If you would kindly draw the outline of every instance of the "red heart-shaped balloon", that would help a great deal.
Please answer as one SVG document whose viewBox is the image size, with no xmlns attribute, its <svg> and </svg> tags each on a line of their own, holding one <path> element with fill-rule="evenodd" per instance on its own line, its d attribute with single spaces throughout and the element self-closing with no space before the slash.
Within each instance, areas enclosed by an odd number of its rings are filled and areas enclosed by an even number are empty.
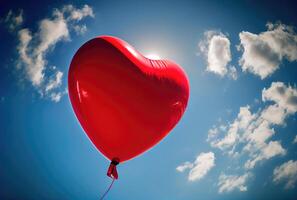
<svg viewBox="0 0 297 200">
<path fill-rule="evenodd" d="M 152 60 L 143 56 L 127 43 L 117 38 L 109 36 L 102 36 L 93 39 L 87 42 L 77 51 L 72 60 L 69 71 L 68 80 L 68 86 L 70 99 L 76 115 L 83 128 L 93 143 L 108 159 L 123 162 L 132 158 L 138 155 L 152 147 L 168 134 L 171 129 L 177 124 L 184 112 L 187 105 L 189 94 L 189 84 L 185 72 L 176 64 L 167 60 Z"/>
</svg>

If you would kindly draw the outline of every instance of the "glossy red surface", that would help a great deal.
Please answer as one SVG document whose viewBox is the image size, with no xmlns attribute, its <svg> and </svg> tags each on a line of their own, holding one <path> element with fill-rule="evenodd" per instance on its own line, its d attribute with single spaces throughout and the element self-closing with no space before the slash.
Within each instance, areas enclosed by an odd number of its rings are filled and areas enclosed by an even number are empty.
<svg viewBox="0 0 297 200">
<path fill-rule="evenodd" d="M 127 43 L 117 38 L 109 36 L 102 36 L 93 39 L 85 43 L 76 53 L 73 58 L 69 69 L 68 82 L 69 96 L 76 115 L 83 128 L 93 143 L 101 153 L 111 160 L 117 158 L 120 163 L 130 159 L 144 152 L 156 144 L 165 137 L 181 118 L 186 108 L 189 96 L 189 84 L 185 72 L 176 64 L 167 60 L 153 60 L 146 58 L 139 53 Z"/>
</svg>

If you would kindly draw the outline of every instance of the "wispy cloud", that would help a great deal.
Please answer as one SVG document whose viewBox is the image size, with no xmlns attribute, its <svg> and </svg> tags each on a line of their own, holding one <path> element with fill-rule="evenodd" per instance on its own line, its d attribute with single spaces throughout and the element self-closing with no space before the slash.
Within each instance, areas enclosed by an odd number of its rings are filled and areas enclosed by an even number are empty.
<svg viewBox="0 0 297 200">
<path fill-rule="evenodd" d="M 285 182 L 285 188 L 287 189 L 294 188 L 297 181 L 297 161 L 289 160 L 291 161 L 286 162 L 280 166 L 275 168 L 273 174 L 273 181 L 276 183 Z"/>
<path fill-rule="evenodd" d="M 6 16 L 3 20 L 0 21 L 3 21 L 8 27 L 9 31 L 13 32 L 14 31 L 19 27 L 21 26 L 24 20 L 23 17 L 23 11 L 24 10 L 20 9 L 17 14 L 11 10 L 9 10 L 8 14 Z"/>
<path fill-rule="evenodd" d="M 207 140 L 213 148 L 220 149 L 225 155 L 229 155 L 233 158 L 240 158 L 240 160 L 244 161 L 243 168 L 248 173 L 260 163 L 277 156 L 284 156 L 288 151 L 282 146 L 281 142 L 272 140 L 272 136 L 276 134 L 274 128 L 278 126 L 282 126 L 286 124 L 286 119 L 297 112 L 297 88 L 287 85 L 282 82 L 273 82 L 269 88 L 264 88 L 262 91 L 262 103 L 271 103 L 260 109 L 256 112 L 252 112 L 250 106 L 241 107 L 237 117 L 230 123 L 213 126 L 208 132 L 208 136 Z M 221 181 L 219 192 L 228 191 L 227 189 L 224 189 L 226 184 L 222 184 L 222 180 L 227 180 L 224 182 L 235 179 L 242 180 L 237 176 L 228 178 L 225 176 L 220 177 L 220 183 Z M 243 190 L 246 187 L 242 187 Z"/>
<path fill-rule="evenodd" d="M 297 135 L 296 135 L 293 141 L 293 144 L 297 144 Z"/>
<path fill-rule="evenodd" d="M 259 153 L 255 154 L 252 155 L 250 159 L 246 161 L 245 166 L 245 168 L 250 169 L 254 168 L 257 162 L 267 160 L 269 159 L 279 155 L 285 155 L 286 153 L 286 151 L 282 146 L 279 141 L 271 141 L 267 144 L 263 145 L 260 150 Z"/>
<path fill-rule="evenodd" d="M 297 61 L 297 36 L 295 32 L 293 27 L 284 24 L 278 23 L 275 24 L 269 23 L 267 25 L 268 30 L 267 31 L 256 34 L 247 31 L 243 31 L 239 33 L 240 40 L 240 44 L 239 49 L 243 50 L 243 54 L 239 62 L 241 66 L 243 71 L 247 71 L 259 76 L 263 79 L 274 73 L 279 67 L 283 59 L 287 59 L 289 61 Z"/>
<path fill-rule="evenodd" d="M 223 173 L 219 177 L 218 188 L 219 186 L 219 193 L 230 192 L 237 189 L 238 190 L 242 192 L 248 191 L 247 190 L 247 188 L 246 183 L 251 176 L 251 174 L 249 173 L 245 173 L 245 174 L 240 176 L 236 175 L 227 175 Z"/>
<path fill-rule="evenodd" d="M 85 5 L 80 9 L 78 9 L 72 5 L 67 5 L 63 7 L 62 10 L 63 13 L 68 13 L 67 21 L 74 20 L 79 21 L 86 17 L 90 16 L 91 17 L 95 17 L 94 12 L 93 14 L 93 10 L 89 5 Z"/>
<path fill-rule="evenodd" d="M 238 115 L 234 121 L 227 125 L 227 130 L 222 130 L 215 126 L 209 130 L 208 137 L 208 141 L 212 147 L 217 148 L 232 156 L 246 154 L 248 155 L 248 159 L 245 164 L 245 169 L 251 169 L 255 167 L 257 163 L 279 155 L 285 155 L 286 151 L 281 145 L 280 141 L 270 141 L 275 132 L 274 127 L 283 125 L 285 124 L 285 120 L 288 116 L 297 112 L 297 101 L 295 100 L 297 97 L 297 89 L 290 86 L 286 86 L 283 82 L 273 82 L 269 88 L 264 88 L 262 92 L 262 98 L 263 102 L 273 102 L 274 104 L 266 106 L 265 108 L 261 109 L 254 113 L 252 113 L 249 106 L 241 107 Z"/>
<path fill-rule="evenodd" d="M 207 153 L 201 153 L 197 156 L 196 160 L 192 163 L 190 162 L 186 162 L 177 167 L 176 170 L 180 172 L 183 172 L 188 169 L 189 171 L 188 176 L 188 180 L 191 181 L 196 181 L 202 179 L 215 165 L 215 156 L 213 152 L 209 152 Z"/>
<path fill-rule="evenodd" d="M 79 34 L 83 34 L 87 29 L 85 24 L 81 25 L 80 22 L 84 17 L 95 17 L 91 7 L 85 4 L 80 10 L 72 5 L 66 5 L 59 9 L 53 9 L 51 17 L 42 19 L 39 23 L 38 29 L 36 32 L 32 32 L 29 28 L 23 28 L 18 31 L 18 35 L 19 43 L 17 47 L 19 58 L 18 68 L 24 70 L 26 77 L 38 91 L 41 96 L 48 98 L 56 102 L 58 102 L 65 93 L 61 88 L 62 84 L 63 72 L 56 67 L 49 66 L 47 58 L 47 54 L 54 49 L 56 44 L 61 41 L 70 41 L 70 34 L 73 30 Z"/>
<path fill-rule="evenodd" d="M 56 73 L 54 78 L 52 79 L 50 79 L 45 88 L 45 91 L 48 92 L 58 87 L 62 84 L 62 81 L 63 73 L 59 71 L 56 72 L 58 73 Z"/>
</svg>

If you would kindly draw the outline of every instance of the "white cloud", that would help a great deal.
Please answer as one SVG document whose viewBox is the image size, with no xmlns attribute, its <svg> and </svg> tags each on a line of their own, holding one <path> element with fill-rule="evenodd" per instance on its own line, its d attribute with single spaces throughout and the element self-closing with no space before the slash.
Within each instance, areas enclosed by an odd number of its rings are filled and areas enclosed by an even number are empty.
<svg viewBox="0 0 297 200">
<path fill-rule="evenodd" d="M 287 162 L 278 167 L 275 168 L 273 174 L 273 181 L 276 183 L 285 182 L 285 188 L 287 189 L 294 188 L 297 181 L 297 161 L 296 161 L 291 160 Z"/>
<path fill-rule="evenodd" d="M 281 82 L 273 82 L 269 88 L 262 91 L 262 98 L 263 102 L 272 102 L 273 104 L 267 106 L 254 113 L 251 111 L 249 106 L 241 107 L 238 115 L 234 120 L 234 121 L 228 124 L 226 130 L 218 128 L 222 125 L 212 127 L 209 131 L 207 140 L 213 148 L 217 148 L 232 156 L 238 156 L 247 155 L 247 159 L 245 163 L 245 168 L 249 170 L 254 168 L 259 163 L 277 156 L 281 156 L 286 154 L 286 150 L 284 149 L 279 141 L 272 141 L 271 139 L 275 132 L 274 127 L 284 125 L 287 117 L 297 112 L 296 103 L 297 93 L 297 89 L 290 86 L 288 86 Z"/>
<path fill-rule="evenodd" d="M 282 147 L 279 141 L 271 141 L 267 144 L 264 143 L 264 147 L 262 147 L 260 153 L 258 154 L 253 158 L 248 160 L 245 164 L 245 168 L 250 169 L 254 168 L 257 162 L 265 160 L 267 160 L 278 155 L 284 155 L 286 154 L 286 150 Z"/>
<path fill-rule="evenodd" d="M 51 91 L 53 92 L 47 93 L 47 94 L 52 101 L 55 102 L 59 102 L 64 95 L 68 93 L 67 88 L 65 88 L 62 92 L 61 90 L 57 92 L 55 91 Z"/>
<path fill-rule="evenodd" d="M 227 72 L 227 67 L 226 67 L 229 61 L 230 63 L 231 58 L 230 45 L 230 41 L 224 36 L 218 35 L 214 35 L 211 39 L 209 43 L 208 52 L 208 63 L 207 70 L 218 74 L 222 76 L 226 74 Z"/>
<path fill-rule="evenodd" d="M 253 151 L 253 149 L 258 150 L 264 147 L 266 141 L 270 139 L 275 133 L 274 129 L 272 128 L 270 123 L 267 121 L 261 118 L 261 115 L 257 115 L 258 119 L 250 123 L 248 130 L 244 133 L 242 137 L 242 141 L 244 141 L 248 143 L 245 147 L 244 149 L 249 151 Z"/>
<path fill-rule="evenodd" d="M 199 180 L 205 176 L 209 171 L 209 170 L 215 166 L 215 157 L 214 153 L 210 152 L 206 153 L 201 153 L 195 160 L 193 168 L 190 170 L 188 178 L 191 181 Z"/>
<path fill-rule="evenodd" d="M 11 10 L 10 9 L 7 15 L 4 20 L 4 21 L 8 26 L 9 31 L 15 31 L 18 27 L 22 25 L 23 21 L 23 10 L 21 10 L 23 9 L 19 10 L 18 14 L 16 14 Z"/>
<path fill-rule="evenodd" d="M 53 16 L 55 17 L 52 19 L 44 19 L 40 22 L 39 27 L 39 32 L 37 33 L 39 42 L 38 46 L 34 49 L 34 53 L 35 55 L 43 57 L 46 52 L 50 47 L 55 45 L 58 41 L 63 40 L 67 40 L 69 37 L 69 32 L 67 24 L 67 22 L 64 18 L 62 14 L 62 13 L 55 12 Z"/>
<path fill-rule="evenodd" d="M 248 191 L 247 190 L 247 188 L 246 183 L 251 176 L 251 174 L 249 173 L 245 173 L 245 174 L 241 176 L 233 175 L 228 175 L 222 174 L 220 175 L 218 184 L 219 188 L 219 193 L 230 192 L 237 189 L 242 192 Z"/>
<path fill-rule="evenodd" d="M 259 34 L 254 34 L 246 31 L 242 31 L 239 35 L 240 39 L 240 47 L 243 51 L 243 54 L 239 62 L 241 66 L 243 71 L 248 71 L 254 74 L 259 76 L 263 79 L 274 73 L 279 67 L 283 59 L 287 59 L 289 61 L 297 61 L 297 36 L 295 32 L 292 27 L 280 23 L 278 24 L 274 24 L 268 23 L 267 26 L 268 30 Z"/>
<path fill-rule="evenodd" d="M 297 135 L 296 135 L 293 141 L 293 144 L 297 144 Z"/>
<path fill-rule="evenodd" d="M 194 164 L 190 162 L 186 162 L 182 164 L 175 169 L 180 172 L 184 172 L 185 170 L 193 168 Z"/>
<path fill-rule="evenodd" d="M 280 107 L 286 110 L 286 112 L 290 113 L 294 113 L 297 112 L 297 89 L 290 86 L 286 86 L 283 82 L 273 82 L 271 85 L 271 87 L 267 89 L 265 88 L 263 89 L 262 94 L 262 100 L 265 101 L 273 101 L 277 103 Z"/>
<path fill-rule="evenodd" d="M 67 25 L 64 19 L 60 16 L 52 20 L 48 19 L 45 19 L 40 22 L 39 30 L 33 37 L 29 29 L 23 29 L 19 31 L 19 42 L 18 49 L 20 57 L 20 63 L 24 65 L 26 73 L 28 78 L 32 83 L 36 87 L 40 86 L 44 80 L 44 75 L 45 77 L 44 71 L 46 67 L 47 62 L 45 58 L 47 52 L 49 48 L 54 46 L 58 41 L 63 39 L 67 39 L 69 35 Z M 37 45 L 33 42 L 38 41 Z M 33 38 L 35 40 L 32 42 Z"/>
<path fill-rule="evenodd" d="M 75 32 L 79 35 L 83 35 L 87 30 L 87 28 L 85 24 L 81 26 L 77 25 L 76 25 L 73 27 Z"/>
<path fill-rule="evenodd" d="M 219 129 L 216 127 L 212 127 L 214 128 L 209 129 L 208 134 L 207 142 L 208 140 L 208 142 L 212 140 L 217 137 L 218 137 L 219 133 Z"/>
<path fill-rule="evenodd" d="M 55 68 L 48 70 L 48 61 L 46 58 L 48 52 L 54 49 L 55 45 L 60 41 L 70 41 L 70 30 L 79 31 L 79 34 L 83 34 L 86 30 L 86 25 L 79 26 L 78 22 L 87 16 L 94 17 L 92 8 L 87 5 L 80 9 L 78 9 L 71 5 L 67 5 L 60 9 L 54 9 L 50 18 L 46 18 L 40 21 L 38 29 L 34 34 L 27 28 L 22 29 L 18 32 L 19 44 L 17 48 L 19 55 L 19 64 L 25 72 L 28 79 L 41 95 L 47 97 L 56 102 L 60 100 L 64 92 L 59 91 L 59 88 L 62 84 L 63 72 Z M 48 71 L 55 74 L 55 79 L 51 78 L 52 76 Z"/>
<path fill-rule="evenodd" d="M 212 31 L 208 31 L 206 32 L 205 33 L 205 39 L 200 42 L 198 46 L 200 51 L 207 59 L 207 66 L 206 70 L 221 76 L 226 76 L 224 75 L 229 74 L 229 77 L 236 79 L 237 77 L 237 72 L 235 67 L 233 66 L 228 66 L 228 65 L 231 60 L 230 42 L 226 35 Z"/>
<path fill-rule="evenodd" d="M 50 99 L 55 102 L 59 102 L 63 94 L 63 93 L 60 92 L 56 93 L 54 92 L 50 94 Z"/>
<path fill-rule="evenodd" d="M 212 137 L 212 141 L 209 140 L 211 144 L 212 147 L 215 147 L 220 149 L 223 150 L 227 149 L 231 147 L 236 143 L 239 138 L 239 134 L 247 129 L 248 125 L 255 119 L 256 115 L 251 113 L 249 109 L 249 106 L 245 106 L 247 107 L 242 107 L 241 106 L 240 111 L 236 119 L 229 125 L 226 133 L 224 137 L 219 139 L 214 137 Z"/>
<path fill-rule="evenodd" d="M 194 181 L 202 179 L 215 165 L 215 156 L 213 152 L 210 152 L 206 153 L 201 153 L 197 156 L 196 160 L 192 163 L 188 162 L 186 162 L 176 168 L 176 170 L 180 172 L 184 172 L 187 169 L 189 169 L 188 180 L 190 181 Z"/>
<path fill-rule="evenodd" d="M 46 93 L 47 92 L 54 89 L 58 87 L 62 84 L 62 80 L 63 74 L 61 71 L 57 71 L 56 75 L 54 79 L 50 79 L 50 80 L 46 86 L 45 89 Z"/>
<path fill-rule="evenodd" d="M 88 16 L 90 17 L 94 17 L 93 9 L 89 6 L 88 5 L 84 5 L 83 8 L 79 9 L 76 8 L 72 5 L 68 5 L 64 6 L 63 9 L 62 9 L 64 13 L 69 13 L 68 20 L 75 20 L 79 21 L 83 19 L 83 18 Z"/>
<path fill-rule="evenodd" d="M 85 5 L 80 9 L 75 8 L 73 5 L 67 5 L 63 7 L 62 11 L 65 16 L 65 17 L 70 24 L 72 25 L 71 27 L 78 35 L 82 35 L 83 34 L 87 31 L 87 27 L 85 24 L 81 25 L 77 24 L 72 24 L 79 21 L 86 17 L 90 17 L 94 18 L 95 16 L 91 7 L 87 5 Z"/>
<path fill-rule="evenodd" d="M 269 106 L 262 111 L 261 116 L 262 118 L 272 124 L 280 125 L 284 124 L 284 120 L 286 116 L 286 111 L 281 107 L 277 104 L 274 104 Z"/>
<path fill-rule="evenodd" d="M 237 70 L 234 66 L 230 66 L 229 68 L 229 72 L 228 75 L 231 79 L 236 80 L 237 80 L 238 76 Z"/>
<path fill-rule="evenodd" d="M 37 73 L 34 72 L 37 71 L 37 70 L 34 64 L 33 66 L 33 61 L 31 57 L 27 54 L 28 46 L 32 39 L 32 35 L 30 31 L 27 29 L 21 29 L 18 34 L 19 40 L 18 51 L 20 58 L 20 59 L 25 65 L 27 74 L 32 81 L 33 83 L 40 79 L 39 76 L 43 77 L 42 76 L 42 74 L 40 71 Z"/>
</svg>

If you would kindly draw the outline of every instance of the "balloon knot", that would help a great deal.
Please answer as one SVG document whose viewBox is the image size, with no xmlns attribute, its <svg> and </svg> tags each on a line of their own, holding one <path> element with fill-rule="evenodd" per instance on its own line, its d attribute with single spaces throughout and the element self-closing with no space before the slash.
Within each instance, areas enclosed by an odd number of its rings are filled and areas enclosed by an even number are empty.
<svg viewBox="0 0 297 200">
<path fill-rule="evenodd" d="M 107 176 L 108 176 L 113 179 L 118 179 L 118 175 L 116 166 L 119 164 L 119 159 L 116 158 L 112 159 L 112 160 L 110 164 L 107 172 Z"/>
</svg>

